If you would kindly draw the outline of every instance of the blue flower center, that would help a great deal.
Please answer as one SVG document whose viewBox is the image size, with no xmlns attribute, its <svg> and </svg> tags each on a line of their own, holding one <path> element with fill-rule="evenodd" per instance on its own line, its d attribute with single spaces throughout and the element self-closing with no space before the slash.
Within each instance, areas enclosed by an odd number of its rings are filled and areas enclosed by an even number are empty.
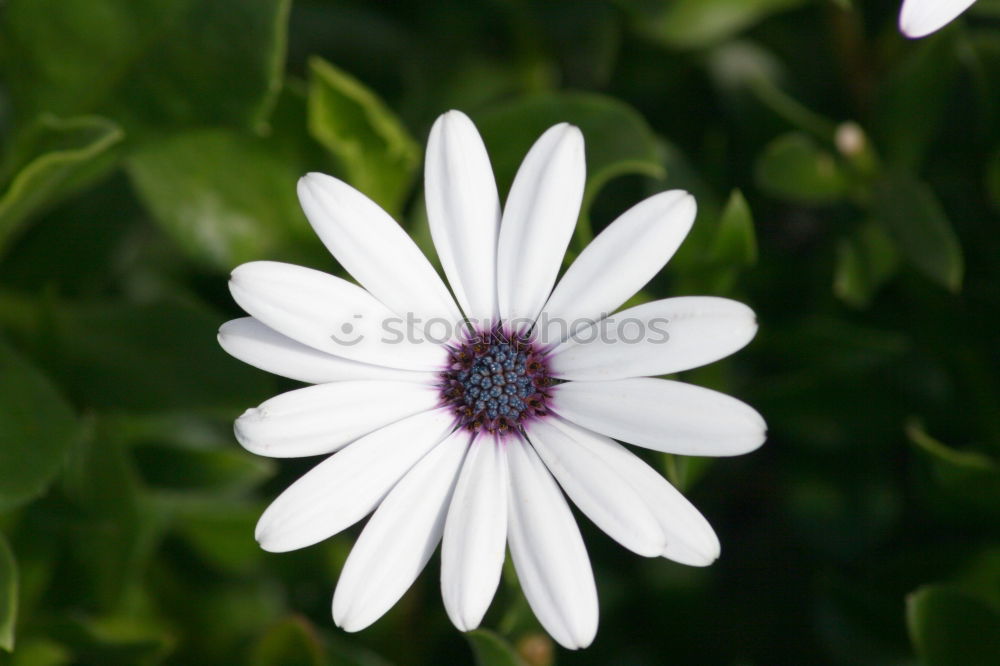
<svg viewBox="0 0 1000 666">
<path fill-rule="evenodd" d="M 459 421 L 459 425 L 475 432 L 483 430 L 502 433 L 518 430 L 525 420 L 548 414 L 549 387 L 554 383 L 549 374 L 545 356 L 527 339 L 506 333 L 499 327 L 489 332 L 482 333 L 451 349 L 449 366 L 442 374 L 441 390 L 443 402 L 452 407 Z"/>
</svg>

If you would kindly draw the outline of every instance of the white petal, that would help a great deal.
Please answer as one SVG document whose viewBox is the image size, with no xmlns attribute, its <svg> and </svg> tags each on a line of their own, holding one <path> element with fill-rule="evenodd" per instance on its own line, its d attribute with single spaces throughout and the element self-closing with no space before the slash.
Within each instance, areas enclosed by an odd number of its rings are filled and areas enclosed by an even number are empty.
<svg viewBox="0 0 1000 666">
<path fill-rule="evenodd" d="M 430 263 L 406 232 L 380 207 L 359 191 L 334 177 L 319 173 L 311 173 L 299 179 L 298 192 L 303 209 L 316 232 L 339 263 L 371 294 L 398 315 L 406 316 L 411 313 L 425 325 L 430 319 L 437 319 L 450 328 L 462 318 L 444 284 Z"/>
<path fill-rule="evenodd" d="M 577 258 L 557 285 L 539 317 L 536 339 L 543 345 L 559 343 L 576 330 L 611 314 L 653 278 L 673 255 L 689 231 L 695 218 L 697 208 L 693 196 L 679 190 L 672 190 L 655 195 L 637 204 L 618 218 L 591 242 Z"/>
<path fill-rule="evenodd" d="M 277 262 L 259 261 L 241 265 L 233 271 L 229 286 L 234 299 L 246 312 L 273 330 L 315 349 L 360 362 L 413 370 L 439 370 L 446 361 L 447 351 L 428 336 L 409 335 L 403 318 L 393 313 L 366 291 L 356 285 L 331 275 L 311 269 Z"/>
<path fill-rule="evenodd" d="M 602 530 L 628 549 L 647 557 L 660 556 L 666 544 L 666 538 L 657 520 L 643 500 L 630 485 L 631 480 L 609 470 L 603 459 L 575 436 L 576 427 L 556 419 L 543 419 L 530 424 L 527 429 L 529 439 L 546 466 L 572 501 Z"/>
<path fill-rule="evenodd" d="M 598 604 L 595 584 L 587 552 L 573 516 L 557 485 L 531 446 L 518 438 L 509 440 L 507 447 L 510 478 L 509 520 L 508 535 L 510 552 L 524 594 L 539 622 L 558 643 L 569 649 L 588 647 L 596 634 L 598 619 Z"/>
<path fill-rule="evenodd" d="M 373 432 L 317 465 L 289 487 L 265 510 L 257 525 L 255 535 L 262 548 L 272 552 L 283 552 L 303 548 L 328 538 L 355 523 L 374 509 L 398 480 L 425 454 L 444 439 L 452 429 L 454 420 L 450 410 L 440 409 L 415 415 Z"/>
<path fill-rule="evenodd" d="M 223 349 L 232 356 L 248 364 L 271 373 L 299 381 L 314 384 L 357 379 L 411 381 L 428 383 L 434 380 L 434 374 L 385 367 L 355 361 L 325 353 L 295 341 L 273 330 L 250 316 L 227 322 L 220 327 L 218 340 Z"/>
<path fill-rule="evenodd" d="M 235 435 L 242 446 L 255 454 L 281 458 L 300 457 L 332 453 L 360 437 L 408 416 L 433 409 L 441 403 L 437 387 L 411 382 L 368 380 L 356 380 L 316 385 L 287 392 L 269 399 L 256 408 L 247 409 L 234 423 Z"/>
<path fill-rule="evenodd" d="M 766 425 L 759 413 L 744 403 L 727 395 L 702 387 L 669 380 L 646 378 L 633 378 L 621 380 L 592 382 L 569 382 L 552 387 L 554 412 L 589 429 L 628 443 L 674 454 L 702 456 L 727 456 L 740 455 L 758 448 L 766 439 Z"/>
<path fill-rule="evenodd" d="M 535 143 L 525 158 L 514 179 L 503 213 L 499 236 L 497 276 L 499 310 L 503 320 L 515 330 L 530 328 L 550 293 L 579 214 L 585 183 L 585 161 L 583 136 L 578 128 L 564 123 L 550 128 Z"/>
<path fill-rule="evenodd" d="M 918 38 L 926 36 L 945 26 L 974 4 L 975 0 L 904 0 L 899 20 L 900 30 L 909 37 Z"/>
<path fill-rule="evenodd" d="M 438 118 L 431 130 L 427 148 L 425 171 L 425 197 L 430 230 L 439 257 L 456 297 L 466 316 L 484 328 L 497 318 L 496 287 L 496 255 L 501 212 L 498 193 L 491 166 L 483 141 L 471 120 L 463 113 L 452 110 Z"/>
<path fill-rule="evenodd" d="M 609 473 L 627 479 L 634 490 L 642 499 L 659 522 L 665 537 L 666 544 L 661 554 L 665 557 L 684 564 L 695 566 L 706 566 L 718 558 L 720 549 L 718 540 L 709 523 L 687 499 L 667 482 L 659 473 L 623 446 L 606 437 L 567 423 L 562 423 L 572 434 L 578 446 L 601 458 Z"/>
<path fill-rule="evenodd" d="M 714 297 L 679 297 L 651 302 L 622 311 L 578 332 L 552 352 L 550 367 L 555 377 L 574 380 L 607 380 L 631 377 L 661 375 L 692 369 L 726 357 L 746 345 L 757 331 L 755 315 L 747 306 L 731 300 Z"/>
<path fill-rule="evenodd" d="M 365 527 L 346 561 L 336 588 L 332 608 L 335 622 L 348 632 L 359 631 L 373 623 L 393 606 L 411 585 L 429 560 L 440 541 L 450 500 L 470 438 L 468 431 L 460 430 L 453 433 L 423 457 L 399 482 L 386 497 Z"/>
<path fill-rule="evenodd" d="M 491 602 L 499 583 L 504 559 L 507 522 L 507 465 L 504 445 L 493 436 L 481 434 L 471 443 L 450 505 L 444 531 L 441 555 L 441 583 L 444 605 L 450 619 L 459 630 L 468 631 L 478 627 Z"/>
</svg>

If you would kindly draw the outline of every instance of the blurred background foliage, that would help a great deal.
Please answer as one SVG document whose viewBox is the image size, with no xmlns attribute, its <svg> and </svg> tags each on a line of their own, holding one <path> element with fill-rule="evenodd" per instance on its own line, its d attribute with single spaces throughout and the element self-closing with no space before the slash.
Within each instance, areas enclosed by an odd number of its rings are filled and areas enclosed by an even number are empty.
<svg viewBox="0 0 1000 666">
<path fill-rule="evenodd" d="M 1000 664 L 1000 320 L 1000 1 L 982 0 L 963 19 L 931 38 L 909 43 L 896 32 L 897 0 L 456 0 L 387 2 L 291 0 L 6 0 L 0 14 L 0 663 L 22 666 L 69 664 L 451 664 L 673 664 Z M 227 294 L 226 273 L 240 262 L 267 257 L 340 272 L 310 231 L 294 196 L 295 179 L 309 169 L 336 173 L 375 198 L 430 248 L 420 183 L 423 144 L 433 118 L 448 108 L 462 108 L 478 121 L 505 192 L 522 153 L 546 126 L 565 119 L 584 129 L 589 171 L 585 206 L 569 257 L 617 214 L 651 192 L 679 186 L 697 194 L 700 216 L 682 252 L 638 298 L 700 293 L 738 297 L 758 310 L 761 334 L 745 352 L 683 378 L 735 394 L 760 409 L 770 424 L 770 440 L 759 452 L 735 460 L 651 459 L 703 509 L 724 542 L 722 560 L 705 571 L 632 556 L 581 520 L 601 596 L 601 629 L 592 648 L 575 654 L 557 650 L 539 630 L 511 576 L 506 579 L 482 630 L 465 637 L 450 627 L 439 601 L 436 561 L 390 614 L 358 636 L 338 631 L 328 615 L 332 588 L 357 529 L 301 552 L 273 555 L 260 552 L 251 535 L 261 508 L 314 461 L 270 461 L 243 452 L 230 435 L 234 416 L 291 384 L 242 365 L 216 347 L 215 328 L 238 313 Z"/>
</svg>

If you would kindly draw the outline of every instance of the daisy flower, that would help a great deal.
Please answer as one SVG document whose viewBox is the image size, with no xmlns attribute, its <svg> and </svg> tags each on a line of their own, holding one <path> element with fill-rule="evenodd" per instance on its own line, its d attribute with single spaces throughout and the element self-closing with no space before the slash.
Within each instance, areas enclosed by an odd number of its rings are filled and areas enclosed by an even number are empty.
<svg viewBox="0 0 1000 666">
<path fill-rule="evenodd" d="M 372 514 L 344 565 L 333 598 L 333 620 L 347 632 L 373 624 L 405 593 L 441 543 L 441 591 L 447 615 L 461 631 L 478 627 L 497 589 L 507 547 L 529 605 L 546 630 L 567 649 L 588 646 L 598 624 L 598 599 L 586 548 L 566 499 L 621 545 L 639 554 L 704 567 L 719 557 L 719 542 L 705 518 L 657 472 L 617 441 L 682 455 L 728 456 L 746 453 L 763 444 L 766 426 L 758 413 L 743 403 L 712 390 L 656 377 L 718 361 L 747 344 L 757 331 L 754 313 L 741 303 L 714 297 L 673 297 L 614 312 L 660 270 L 683 240 L 696 216 L 695 200 L 682 190 L 652 196 L 621 215 L 580 254 L 555 285 L 579 212 L 585 183 L 584 140 L 576 126 L 557 124 L 539 138 L 521 164 L 502 212 L 485 145 L 469 117 L 451 110 L 433 124 L 426 155 L 425 192 L 431 235 L 452 292 L 399 224 L 366 196 L 333 177 L 312 173 L 299 180 L 299 198 L 313 228 L 356 284 L 315 270 L 276 262 L 251 262 L 232 271 L 231 295 L 250 316 L 221 327 L 219 342 L 231 355 L 263 370 L 314 385 L 279 395 L 244 413 L 234 424 L 238 441 L 252 453 L 274 457 L 329 456 L 289 487 L 264 511 L 255 534 L 263 549 L 280 553 L 316 544 Z"/>
<path fill-rule="evenodd" d="M 919 38 L 924 37 L 942 28 L 956 18 L 974 4 L 975 0 L 904 0 L 901 11 L 899 21 L 900 30 L 907 36 L 911 38 Z"/>
</svg>

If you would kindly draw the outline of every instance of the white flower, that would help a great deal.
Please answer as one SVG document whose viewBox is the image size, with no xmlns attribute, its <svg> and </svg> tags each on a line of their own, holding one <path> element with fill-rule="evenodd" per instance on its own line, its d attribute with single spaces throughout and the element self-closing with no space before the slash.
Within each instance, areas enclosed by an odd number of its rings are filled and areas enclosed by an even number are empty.
<svg viewBox="0 0 1000 666">
<path fill-rule="evenodd" d="M 433 240 L 455 298 L 408 235 L 375 203 L 334 177 L 310 173 L 299 182 L 299 196 L 310 222 L 334 256 L 361 286 L 315 270 L 274 262 L 251 262 L 234 270 L 230 284 L 233 297 L 251 317 L 230 321 L 220 328 L 219 343 L 233 356 L 270 372 L 314 385 L 272 398 L 239 418 L 234 427 L 241 445 L 255 453 L 279 458 L 332 454 L 281 494 L 260 517 L 255 536 L 265 550 L 281 552 L 313 545 L 349 527 L 374 510 L 343 568 L 333 600 L 333 620 L 347 631 L 359 631 L 383 615 L 407 590 L 441 541 L 441 590 L 447 614 L 461 631 L 478 626 L 496 591 L 508 545 L 521 586 L 540 623 L 568 649 L 588 646 L 596 633 L 599 607 L 588 555 L 563 492 L 598 526 L 631 551 L 697 566 L 708 565 L 719 556 L 719 541 L 703 516 L 655 470 L 614 440 L 681 455 L 732 456 L 756 449 L 765 439 L 765 424 L 757 411 L 734 399 L 708 389 L 651 376 L 683 371 L 721 359 L 746 345 L 757 331 L 753 311 L 738 302 L 708 296 L 664 299 L 613 313 L 659 271 L 684 239 L 696 215 L 695 200 L 685 192 L 667 191 L 648 198 L 619 217 L 584 250 L 552 290 L 581 206 L 585 177 L 583 136 L 576 127 L 560 123 L 535 142 L 516 175 L 503 214 L 486 149 L 471 120 L 454 110 L 440 117 L 431 131 L 426 159 L 426 203 Z"/>
<path fill-rule="evenodd" d="M 900 30 L 907 36 L 911 38 L 921 38 L 935 32 L 952 21 L 974 4 L 975 0 L 904 0 L 899 20 Z"/>
</svg>

